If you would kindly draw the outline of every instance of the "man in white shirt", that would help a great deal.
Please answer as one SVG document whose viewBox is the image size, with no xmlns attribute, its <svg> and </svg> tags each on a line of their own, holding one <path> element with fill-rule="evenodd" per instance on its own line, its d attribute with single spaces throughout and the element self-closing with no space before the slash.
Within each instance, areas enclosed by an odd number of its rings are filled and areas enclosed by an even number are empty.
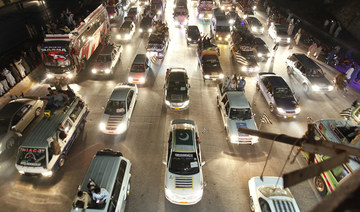
<svg viewBox="0 0 360 212">
<path fill-rule="evenodd" d="M 87 192 L 79 191 L 73 202 L 73 208 L 76 208 L 76 203 L 79 201 L 84 203 L 83 208 L 82 212 L 83 211 L 85 211 L 87 209 L 89 204 L 91 204 L 91 198 L 89 194 Z"/>
<path fill-rule="evenodd" d="M 106 202 L 109 198 L 109 194 L 107 190 L 103 188 L 100 189 L 100 187 L 96 187 L 94 190 L 94 191 L 92 195 L 93 200 L 95 201 L 98 208 L 103 208 L 105 206 Z"/>
<path fill-rule="evenodd" d="M 346 77 L 348 82 L 350 82 L 352 74 L 354 71 L 355 66 L 352 64 L 350 68 L 346 71 Z"/>
</svg>

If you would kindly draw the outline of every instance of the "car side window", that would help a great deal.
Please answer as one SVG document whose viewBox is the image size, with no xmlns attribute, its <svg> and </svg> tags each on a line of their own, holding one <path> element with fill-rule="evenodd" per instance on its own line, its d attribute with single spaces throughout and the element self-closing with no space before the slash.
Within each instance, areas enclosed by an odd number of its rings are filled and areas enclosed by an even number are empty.
<svg viewBox="0 0 360 212">
<path fill-rule="evenodd" d="M 111 194 L 112 198 L 111 199 L 111 203 L 109 211 L 115 211 L 117 203 L 121 190 L 122 184 L 124 177 L 126 169 L 127 163 L 125 160 L 122 160 L 120 164 L 120 165 L 118 173 L 115 184 L 114 185 L 113 193 Z"/>
<path fill-rule="evenodd" d="M 64 125 L 65 132 L 68 133 L 72 127 L 72 122 L 69 120 L 67 120 Z"/>
<path fill-rule="evenodd" d="M 230 108 L 229 105 L 228 101 L 225 105 L 225 110 L 227 115 L 229 115 Z"/>
<path fill-rule="evenodd" d="M 300 69 L 301 65 L 299 62 L 295 62 L 295 64 L 294 64 L 297 69 Z"/>
<path fill-rule="evenodd" d="M 11 126 L 13 126 L 17 124 L 29 110 L 32 106 L 33 105 L 23 105 L 16 113 L 13 118 L 11 124 Z"/>
<path fill-rule="evenodd" d="M 127 98 L 127 108 L 129 109 L 133 96 L 134 92 L 135 91 L 131 90 L 130 91 Z"/>
</svg>

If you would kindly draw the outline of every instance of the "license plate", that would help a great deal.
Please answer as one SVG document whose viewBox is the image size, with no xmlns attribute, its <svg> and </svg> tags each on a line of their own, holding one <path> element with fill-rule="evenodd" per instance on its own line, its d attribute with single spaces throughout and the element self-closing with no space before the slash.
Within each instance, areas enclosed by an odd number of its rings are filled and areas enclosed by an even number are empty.
<svg viewBox="0 0 360 212">
<path fill-rule="evenodd" d="M 176 110 L 177 110 L 181 109 L 178 107 L 173 108 Z"/>
<path fill-rule="evenodd" d="M 293 115 L 288 115 L 288 117 L 293 117 Z"/>
<path fill-rule="evenodd" d="M 103 73 L 99 73 L 99 75 L 103 75 Z"/>
<path fill-rule="evenodd" d="M 114 132 L 112 131 L 107 132 L 110 134 L 114 134 Z"/>
</svg>

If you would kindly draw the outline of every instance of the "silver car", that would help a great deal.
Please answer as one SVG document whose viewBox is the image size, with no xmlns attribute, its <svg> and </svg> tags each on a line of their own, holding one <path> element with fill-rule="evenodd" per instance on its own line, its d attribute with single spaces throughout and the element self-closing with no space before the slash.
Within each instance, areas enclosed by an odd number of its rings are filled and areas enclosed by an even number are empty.
<svg viewBox="0 0 360 212">
<path fill-rule="evenodd" d="M 19 98 L 21 99 L 12 100 L 5 106 L 0 110 L 0 138 L 1 136 L 0 145 L 0 153 L 7 149 L 14 147 L 19 138 L 27 127 L 36 117 L 40 116 L 42 112 L 44 107 L 44 103 L 42 100 L 35 98 Z"/>
<path fill-rule="evenodd" d="M 314 61 L 303 54 L 294 54 L 287 58 L 286 62 L 287 70 L 288 74 L 293 76 L 302 86 L 304 91 L 308 95 L 315 92 L 328 92 L 333 90 L 334 88 L 326 77 L 322 70 Z"/>
</svg>

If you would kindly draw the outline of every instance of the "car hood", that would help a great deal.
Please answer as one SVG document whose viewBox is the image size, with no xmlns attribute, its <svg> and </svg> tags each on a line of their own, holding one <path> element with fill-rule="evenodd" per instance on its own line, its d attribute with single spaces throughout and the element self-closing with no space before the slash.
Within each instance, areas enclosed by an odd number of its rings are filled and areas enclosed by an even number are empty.
<svg viewBox="0 0 360 212">
<path fill-rule="evenodd" d="M 201 171 L 199 171 L 199 173 L 192 175 L 180 175 L 174 174 L 170 172 L 167 169 L 167 172 L 165 182 L 165 186 L 172 191 L 172 193 L 183 196 L 195 194 L 198 191 L 203 189 L 203 185 L 202 187 L 203 181 Z"/>
<path fill-rule="evenodd" d="M 129 77 L 133 77 L 131 78 L 137 79 L 141 78 L 145 76 L 145 72 L 129 72 Z"/>
<path fill-rule="evenodd" d="M 194 33 L 188 33 L 188 37 L 192 39 L 193 40 L 198 40 L 200 36 L 200 34 Z"/>
<path fill-rule="evenodd" d="M 94 64 L 94 68 L 99 69 L 109 68 L 111 66 L 111 62 L 110 61 L 108 62 L 98 62 Z"/>
<path fill-rule="evenodd" d="M 276 98 L 275 100 L 277 107 L 284 108 L 282 109 L 289 110 L 295 110 L 297 105 L 297 103 L 294 97 L 290 97 L 292 98 Z"/>
<path fill-rule="evenodd" d="M 241 128 L 246 128 L 250 129 L 257 130 L 257 127 L 254 119 L 242 120 L 234 120 L 228 119 L 228 123 L 229 129 L 231 135 L 246 136 L 247 136 L 247 134 L 241 133 L 239 132 L 238 128 L 243 127 Z"/>
<path fill-rule="evenodd" d="M 259 45 L 255 47 L 258 53 L 266 54 L 270 52 L 269 51 L 268 48 L 262 45 Z"/>
<path fill-rule="evenodd" d="M 311 77 L 309 76 L 307 77 L 309 81 L 310 81 L 312 85 L 317 85 L 321 87 L 323 87 L 331 85 L 328 79 L 324 77 Z"/>
<path fill-rule="evenodd" d="M 203 72 L 208 73 L 216 72 L 220 74 L 221 73 L 223 72 L 221 66 L 203 66 Z"/>
<path fill-rule="evenodd" d="M 123 122 L 124 120 L 125 122 L 125 115 L 109 115 L 104 113 L 102 117 L 101 122 L 106 124 L 107 126 L 110 125 L 116 125 L 116 126 Z"/>
</svg>

